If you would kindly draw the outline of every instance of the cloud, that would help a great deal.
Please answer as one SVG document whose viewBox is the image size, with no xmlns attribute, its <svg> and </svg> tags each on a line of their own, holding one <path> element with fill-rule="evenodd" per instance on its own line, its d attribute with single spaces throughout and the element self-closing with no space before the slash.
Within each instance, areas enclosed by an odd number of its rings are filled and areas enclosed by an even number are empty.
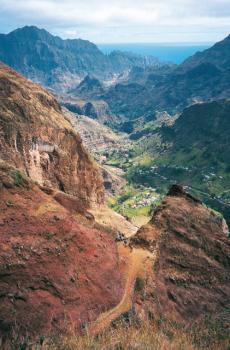
<svg viewBox="0 0 230 350">
<path fill-rule="evenodd" d="M 227 35 L 229 30 L 230 16 L 230 0 L 224 0 L 142 0 L 83 0 L 0 0 L 0 28 L 2 32 L 6 32 L 20 26 L 31 24 L 46 28 L 55 34 L 65 37 L 81 37 L 98 42 L 105 42 L 166 41 L 216 41 Z"/>
</svg>

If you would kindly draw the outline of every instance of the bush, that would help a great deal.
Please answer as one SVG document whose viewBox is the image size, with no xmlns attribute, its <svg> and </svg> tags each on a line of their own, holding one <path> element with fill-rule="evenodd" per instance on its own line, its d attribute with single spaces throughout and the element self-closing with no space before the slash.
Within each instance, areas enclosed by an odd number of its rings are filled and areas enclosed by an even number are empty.
<svg viewBox="0 0 230 350">
<path fill-rule="evenodd" d="M 13 179 L 15 187 L 16 186 L 23 186 L 25 182 L 25 180 L 24 176 L 20 171 L 16 170 L 15 170 L 11 172 L 11 178 Z"/>
<path fill-rule="evenodd" d="M 138 292 L 138 291 L 142 291 L 144 288 L 145 283 L 143 279 L 144 278 L 142 278 L 138 276 L 137 277 L 135 283 L 134 290 Z"/>
</svg>

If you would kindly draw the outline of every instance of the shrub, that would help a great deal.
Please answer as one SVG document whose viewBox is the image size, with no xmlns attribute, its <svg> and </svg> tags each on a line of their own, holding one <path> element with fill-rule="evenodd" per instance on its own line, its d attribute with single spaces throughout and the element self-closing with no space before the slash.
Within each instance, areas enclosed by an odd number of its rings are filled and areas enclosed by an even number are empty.
<svg viewBox="0 0 230 350">
<path fill-rule="evenodd" d="M 11 172 L 11 178 L 13 179 L 15 187 L 16 186 L 23 186 L 25 182 L 25 178 L 23 174 L 19 171 L 17 170 L 15 170 Z"/>
<path fill-rule="evenodd" d="M 142 278 L 138 276 L 137 277 L 135 283 L 134 290 L 138 292 L 138 291 L 142 291 L 144 288 L 145 283 L 143 279 L 144 278 Z"/>
</svg>

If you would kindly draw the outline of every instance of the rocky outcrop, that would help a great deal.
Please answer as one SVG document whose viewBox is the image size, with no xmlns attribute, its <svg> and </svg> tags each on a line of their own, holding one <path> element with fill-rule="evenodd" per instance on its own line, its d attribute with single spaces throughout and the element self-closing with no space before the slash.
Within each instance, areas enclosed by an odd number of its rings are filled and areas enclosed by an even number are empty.
<svg viewBox="0 0 230 350">
<path fill-rule="evenodd" d="M 79 85 L 70 91 L 69 92 L 74 95 L 76 95 L 85 99 L 87 98 L 87 99 L 91 98 L 95 99 L 99 97 L 104 93 L 104 89 L 100 81 L 97 79 L 88 75 L 81 81 L 81 82 Z"/>
<path fill-rule="evenodd" d="M 102 181 L 97 168 L 83 147 L 80 136 L 74 131 L 70 122 L 66 119 L 62 113 L 61 108 L 53 96 L 39 86 L 32 83 L 21 76 L 3 64 L 0 64 L 0 131 L 1 135 L 0 142 L 0 158 L 22 170 L 32 179 L 40 184 L 58 189 L 69 194 L 77 197 L 83 207 L 89 206 L 91 202 L 103 203 L 103 188 Z"/>
<path fill-rule="evenodd" d="M 162 318 L 188 324 L 205 317 L 207 315 L 216 317 L 229 308 L 230 283 L 229 279 L 230 263 L 230 242 L 227 236 L 227 225 L 221 216 L 205 207 L 197 200 L 191 196 L 186 194 L 181 187 L 174 186 L 162 203 L 156 210 L 150 222 L 138 231 L 131 241 L 131 245 L 140 246 L 154 252 L 156 257 L 153 267 L 153 271 L 146 283 L 145 294 L 137 297 L 136 302 L 143 305 L 155 318 Z"/>
<path fill-rule="evenodd" d="M 60 102 L 61 100 L 61 105 L 68 110 L 73 113 L 80 115 L 86 116 L 90 118 L 98 121 L 102 124 L 105 124 L 110 122 L 112 123 L 119 120 L 115 115 L 112 115 L 106 102 L 102 100 L 91 100 L 93 101 L 87 100 L 83 100 L 76 98 L 73 96 L 64 95 L 59 98 Z"/>
<path fill-rule="evenodd" d="M 40 337 L 53 334 L 58 335 L 68 332 L 72 332 L 97 318 L 100 313 L 116 305 L 122 296 L 121 278 L 119 270 L 119 261 L 115 242 L 109 234 L 94 228 L 91 215 L 82 216 L 78 214 L 78 208 L 74 206 L 74 198 L 63 194 L 43 187 L 42 189 L 17 169 L 0 160 L 0 230 L 1 234 L 0 247 L 0 338 L 10 336 L 11 332 L 24 336 Z"/>
</svg>

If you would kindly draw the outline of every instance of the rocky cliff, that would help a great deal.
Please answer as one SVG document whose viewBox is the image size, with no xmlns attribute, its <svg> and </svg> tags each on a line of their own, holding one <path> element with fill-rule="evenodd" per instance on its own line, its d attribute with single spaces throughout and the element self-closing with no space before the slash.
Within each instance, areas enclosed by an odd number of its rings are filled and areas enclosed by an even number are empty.
<svg viewBox="0 0 230 350">
<path fill-rule="evenodd" d="M 116 245 L 112 236 L 94 227 L 95 226 L 92 215 L 81 216 L 78 212 L 78 200 L 74 197 L 47 188 L 42 191 L 40 187 L 18 170 L 4 162 L 0 160 L 0 231 L 1 235 L 0 246 L 0 338 L 3 339 L 17 333 L 18 338 L 29 335 L 38 339 L 42 336 L 63 334 L 66 332 L 71 333 L 97 318 L 100 313 L 115 306 L 120 300 L 122 293 L 122 281 L 119 269 L 119 260 Z"/>
<path fill-rule="evenodd" d="M 155 260 L 151 276 L 146 282 L 145 295 L 139 295 L 136 301 L 157 318 L 163 318 L 173 321 L 190 324 L 207 316 L 218 318 L 221 313 L 225 313 L 229 308 L 230 282 L 229 278 L 230 264 L 230 241 L 227 236 L 228 230 L 226 223 L 220 215 L 206 208 L 200 201 L 185 193 L 181 187 L 173 186 L 168 195 L 156 210 L 150 222 L 138 231 L 132 239 L 132 244 L 143 248 L 155 253 Z M 226 314 L 226 325 L 228 324 L 229 314 Z"/>
<path fill-rule="evenodd" d="M 25 79 L 5 65 L 1 64 L 0 69 L 0 229 L 1 236 L 0 245 L 0 335 L 1 341 L 15 333 L 22 337 L 28 335 L 35 337 L 57 334 L 71 333 L 97 318 L 100 313 L 116 305 L 120 300 L 122 293 L 122 282 L 119 259 L 114 239 L 96 223 L 93 216 L 87 210 L 93 203 L 102 204 L 104 196 L 103 183 L 97 167 L 90 158 L 83 146 L 80 137 L 73 129 L 69 120 L 65 118 L 58 103 L 47 91 Z"/>
<path fill-rule="evenodd" d="M 57 101 L 46 91 L 39 86 L 32 83 L 21 76 L 3 64 L 0 64 L 0 131 L 1 135 L 0 142 L 0 158 L 22 170 L 32 179 L 42 185 L 55 188 L 77 197 L 83 206 L 89 206 L 91 202 L 101 203 L 103 200 L 103 188 L 101 179 L 96 166 L 90 158 L 83 146 L 80 137 L 73 129 L 69 121 L 65 118 Z"/>
</svg>

